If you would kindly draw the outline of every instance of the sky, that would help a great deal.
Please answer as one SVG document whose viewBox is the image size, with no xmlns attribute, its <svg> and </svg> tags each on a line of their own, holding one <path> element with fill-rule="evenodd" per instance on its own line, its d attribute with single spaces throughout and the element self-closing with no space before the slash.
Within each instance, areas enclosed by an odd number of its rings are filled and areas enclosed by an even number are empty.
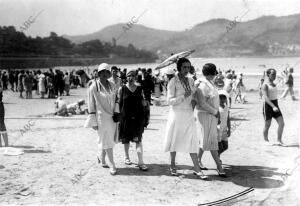
<svg viewBox="0 0 300 206">
<path fill-rule="evenodd" d="M 224 18 L 232 20 L 245 14 L 240 20 L 245 21 L 251 20 L 266 15 L 285 16 L 300 13 L 300 0 L 202 0 L 0 0 L 0 26 L 5 26 L 14 25 L 18 31 L 25 21 L 34 20 L 24 31 L 25 35 L 46 37 L 50 35 L 51 30 L 59 35 L 76 35 L 89 34 L 98 31 L 107 26 L 119 23 L 126 23 L 135 17 L 141 16 L 136 23 L 153 28 L 167 30 L 180 31 L 191 28 L 195 25 L 211 19 L 220 18 Z"/>
</svg>

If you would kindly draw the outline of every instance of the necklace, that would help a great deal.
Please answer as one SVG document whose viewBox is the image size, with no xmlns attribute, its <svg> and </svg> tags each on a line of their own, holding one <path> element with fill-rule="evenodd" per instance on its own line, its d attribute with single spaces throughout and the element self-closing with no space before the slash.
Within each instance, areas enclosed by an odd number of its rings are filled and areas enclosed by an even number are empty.
<svg viewBox="0 0 300 206">
<path fill-rule="evenodd" d="M 107 80 L 103 83 L 99 80 L 100 87 L 100 91 L 102 87 L 103 87 L 106 93 L 110 93 L 111 91 L 111 87 L 108 81 Z"/>
<path fill-rule="evenodd" d="M 183 76 L 179 74 L 178 76 L 181 83 L 183 87 L 186 92 L 191 92 L 191 89 L 189 84 L 188 79 L 187 77 L 181 77 Z"/>
</svg>

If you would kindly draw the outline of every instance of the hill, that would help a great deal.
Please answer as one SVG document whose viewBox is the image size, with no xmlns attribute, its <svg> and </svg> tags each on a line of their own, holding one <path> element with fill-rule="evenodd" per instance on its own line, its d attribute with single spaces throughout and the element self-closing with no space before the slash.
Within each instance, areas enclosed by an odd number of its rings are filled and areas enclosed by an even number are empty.
<svg viewBox="0 0 300 206">
<path fill-rule="evenodd" d="M 75 43 L 78 43 L 95 39 L 99 39 L 105 41 L 112 41 L 113 36 L 116 40 L 121 33 L 122 35 L 117 41 L 117 45 L 125 45 L 132 44 L 139 48 L 153 51 L 159 54 L 164 54 L 168 55 L 172 52 L 176 52 L 189 49 L 195 49 L 197 53 L 193 56 L 246 56 L 291 56 L 300 55 L 300 14 L 279 17 L 273 16 L 265 16 L 252 20 L 244 22 L 238 21 L 235 22 L 227 19 L 214 19 L 195 25 L 193 28 L 182 31 L 171 31 L 154 29 L 137 24 L 133 25 L 125 34 L 124 30 L 125 24 L 117 24 L 106 27 L 101 30 L 91 34 L 76 36 L 63 36 Z"/>
</svg>

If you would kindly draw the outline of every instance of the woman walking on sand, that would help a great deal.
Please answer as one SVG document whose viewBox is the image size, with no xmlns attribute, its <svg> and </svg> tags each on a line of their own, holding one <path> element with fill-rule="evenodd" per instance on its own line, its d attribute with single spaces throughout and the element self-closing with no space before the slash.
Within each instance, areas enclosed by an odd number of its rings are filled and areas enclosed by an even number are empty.
<svg viewBox="0 0 300 206">
<path fill-rule="evenodd" d="M 37 71 L 38 77 L 38 89 L 42 99 L 43 98 L 44 98 L 45 93 L 46 91 L 45 84 L 45 80 L 46 78 L 44 74 L 42 74 L 40 70 Z"/>
<path fill-rule="evenodd" d="M 198 155 L 200 167 L 204 169 L 208 169 L 203 166 L 202 162 L 202 158 L 204 151 L 210 151 L 213 158 L 217 166 L 217 171 L 220 177 L 227 177 L 223 169 L 218 153 L 218 134 L 217 130 L 218 118 L 220 117 L 219 108 L 219 94 L 217 89 L 213 82 L 217 74 L 216 66 L 212 63 L 208 63 L 203 66 L 202 74 L 205 77 L 204 81 L 201 81 L 198 87 L 197 94 L 198 95 L 197 100 L 196 112 L 197 116 L 197 124 L 200 124 L 203 130 L 203 142 L 202 140 Z M 203 105 L 209 104 L 209 107 L 204 108 Z M 202 136 L 200 130 L 198 130 L 199 136 Z M 200 102 L 203 101 L 204 103 Z"/>
<path fill-rule="evenodd" d="M 98 163 L 102 162 L 102 166 L 105 168 L 110 167 L 110 174 L 114 176 L 117 172 L 113 157 L 113 148 L 117 140 L 117 125 L 113 120 L 116 98 L 117 91 L 114 84 L 107 80 L 111 76 L 109 65 L 105 63 L 101 63 L 98 68 L 98 73 L 99 79 L 94 81 L 88 89 L 88 107 L 89 115 L 84 127 L 91 127 L 98 132 L 99 139 L 98 140 L 98 146 L 101 152 L 101 158 L 98 157 Z M 107 153 L 109 166 L 105 162 L 105 157 Z"/>
<path fill-rule="evenodd" d="M 177 152 L 188 153 L 190 154 L 192 161 L 194 165 L 194 174 L 203 179 L 207 179 L 207 176 L 204 175 L 200 168 L 197 158 L 197 153 L 199 149 L 200 143 L 200 138 L 197 134 L 196 129 L 196 125 L 193 114 L 192 97 L 195 91 L 194 83 L 193 79 L 187 76 L 189 72 L 191 65 L 190 61 L 185 58 L 180 58 L 177 62 L 177 68 L 178 72 L 169 82 L 167 88 L 167 99 L 170 106 L 169 114 L 167 123 L 166 127 L 166 131 L 164 149 L 165 152 L 170 152 L 171 163 L 170 167 L 170 171 L 171 175 L 178 175 L 175 163 L 176 154 Z"/>
<path fill-rule="evenodd" d="M 284 120 L 281 112 L 279 108 L 278 103 L 277 93 L 278 93 L 276 85 L 275 86 L 274 81 L 276 78 L 276 70 L 272 68 L 271 68 L 266 71 L 267 78 L 262 87 L 262 92 L 264 99 L 263 108 L 263 112 L 265 123 L 263 131 L 264 140 L 268 143 L 269 143 L 268 134 L 269 129 L 271 125 L 272 119 L 273 118 L 277 121 L 278 125 L 277 136 L 277 143 L 275 144 L 282 146 L 283 144 L 282 139 L 282 135 L 284 127 Z"/>
<path fill-rule="evenodd" d="M 148 125 L 149 117 L 145 113 L 144 107 L 148 104 L 145 100 L 142 91 L 142 87 L 136 84 L 136 80 L 137 72 L 132 70 L 126 74 L 127 79 L 127 83 L 120 88 L 118 93 L 119 101 L 120 119 L 119 136 L 119 140 L 124 144 L 125 156 L 125 165 L 131 165 L 132 163 L 129 156 L 129 150 L 130 142 L 135 142 L 138 159 L 138 168 L 143 171 L 147 171 L 148 169 L 144 162 L 143 157 L 143 152 L 142 137 L 144 129 Z"/>
</svg>

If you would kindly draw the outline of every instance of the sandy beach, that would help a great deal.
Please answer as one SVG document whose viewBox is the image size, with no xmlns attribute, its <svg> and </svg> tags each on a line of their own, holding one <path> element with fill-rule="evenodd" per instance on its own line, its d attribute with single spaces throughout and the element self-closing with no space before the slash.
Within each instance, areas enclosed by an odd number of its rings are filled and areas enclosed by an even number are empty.
<svg viewBox="0 0 300 206">
<path fill-rule="evenodd" d="M 247 104 L 234 104 L 231 111 L 233 130 L 229 142 L 229 149 L 221 156 L 228 178 L 222 178 L 218 176 L 211 156 L 207 151 L 204 155 L 203 162 L 210 170 L 203 172 L 209 176 L 208 182 L 198 179 L 192 174 L 193 168 L 189 155 L 178 153 L 177 158 L 177 163 L 181 177 L 169 176 L 169 154 L 162 151 L 168 111 L 168 106 L 152 106 L 150 123 L 143 137 L 145 163 L 150 167 L 148 172 L 139 171 L 134 165 L 128 166 L 124 164 L 124 153 L 122 144 L 117 144 L 114 150 L 115 160 L 119 173 L 115 176 L 110 176 L 108 169 L 102 168 L 96 161 L 97 143 L 97 135 L 95 131 L 83 127 L 86 116 L 82 115 L 70 117 L 55 117 L 48 114 L 54 111 L 54 99 L 39 99 L 35 94 L 34 99 L 27 100 L 18 98 L 16 93 L 5 91 L 4 97 L 6 116 L 6 125 L 8 132 L 10 144 L 15 148 L 23 149 L 24 154 L 17 156 L 7 156 L 0 152 L 0 205 L 83 205 L 87 204 L 108 205 L 196 205 L 216 201 L 234 195 L 252 187 L 255 190 L 221 205 L 300 205 L 300 167 L 299 159 L 294 159 L 300 154 L 299 147 L 299 127 L 300 109 L 299 102 L 292 102 L 288 96 L 286 100 L 278 101 L 285 120 L 285 128 L 283 137 L 286 147 L 266 145 L 263 140 L 262 133 L 263 124 L 262 103 L 256 92 L 247 93 Z M 70 102 L 85 97 L 86 89 L 71 90 L 71 96 L 64 98 Z M 274 120 L 269 133 L 270 141 L 275 141 L 277 124 Z M 130 149 L 130 155 L 133 162 L 137 163 L 134 144 Z M 20 130 L 31 120 L 32 126 L 22 136 Z"/>
</svg>

